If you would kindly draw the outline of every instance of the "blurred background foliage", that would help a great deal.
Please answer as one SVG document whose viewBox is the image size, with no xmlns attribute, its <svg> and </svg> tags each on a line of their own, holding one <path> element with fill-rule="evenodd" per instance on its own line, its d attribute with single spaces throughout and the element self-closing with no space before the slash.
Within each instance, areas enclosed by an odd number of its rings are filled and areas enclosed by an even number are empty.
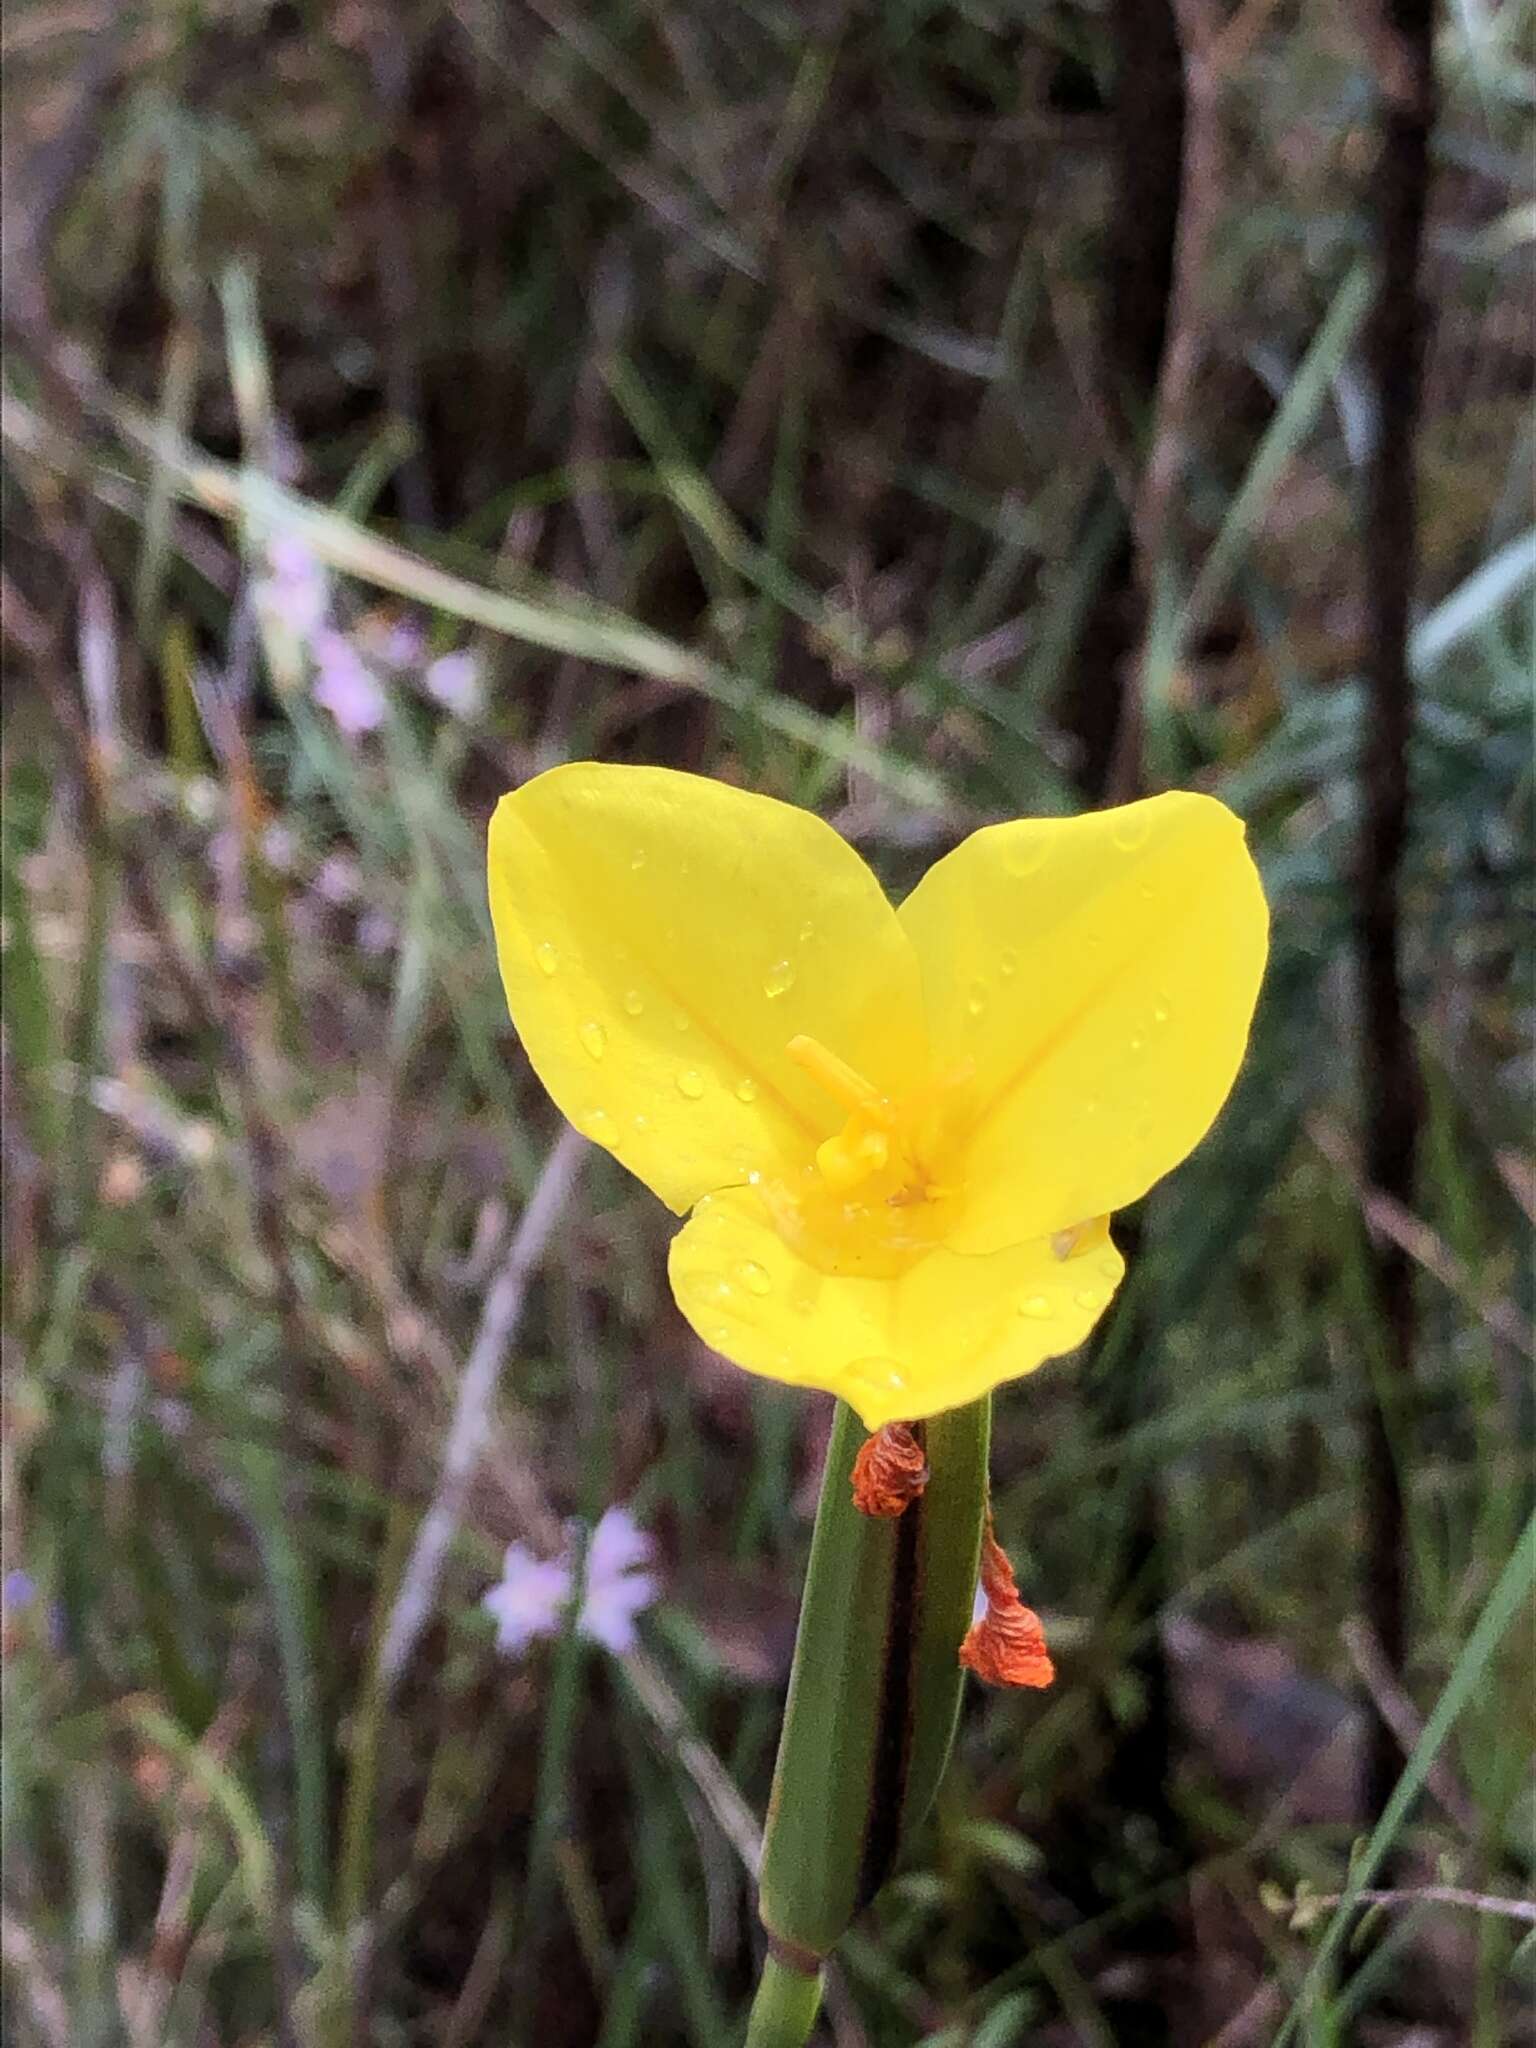
<svg viewBox="0 0 1536 2048">
<path fill-rule="evenodd" d="M 995 1512 L 1061 1666 L 1049 1695 L 973 1695 L 928 1845 L 846 1943 L 824 2023 L 837 2048 L 1075 2043 L 1505 2043 L 1531 2026 L 1533 1817 L 1531 1110 L 1532 11 L 1529 0 L 1459 0 L 1438 18 L 1422 397 L 1389 390 L 1421 476 L 1400 981 L 1416 1067 L 1417 1186 L 1372 1186 L 1357 936 L 1372 557 L 1365 482 L 1384 402 L 1365 347 L 1381 126 L 1401 69 L 1391 7 L 904 0 L 452 0 L 18 0 L 6 11 L 5 850 L 4 1996 L 7 2038 L 47 2046 L 728 2043 L 754 1971 L 751 1880 L 828 1414 L 703 1352 L 664 1289 L 665 1216 L 609 1159 L 558 1135 L 505 1020 L 483 908 L 482 825 L 504 786 L 572 755 L 673 762 L 819 807 L 899 891 L 972 824 L 1174 783 L 1214 789 L 1247 817 L 1275 909 L 1275 957 L 1245 1077 L 1213 1140 L 1133 1220 L 1134 1274 L 1099 1343 L 998 1399 Z M 616 1501 L 658 1538 L 664 1589 L 626 1658 L 566 1634 L 505 1659 L 479 1602 L 513 1539 L 544 1555 Z M 1385 1444 L 1410 1595 L 1404 1641 L 1376 1609 Z M 1416 1769 L 1380 1829 L 1367 1756 L 1381 1729 Z M 1383 1271 L 1417 1306 L 1406 1377 L 1381 1311 Z M 1339 1917 L 1351 1865 L 1384 1903 Z"/>
</svg>

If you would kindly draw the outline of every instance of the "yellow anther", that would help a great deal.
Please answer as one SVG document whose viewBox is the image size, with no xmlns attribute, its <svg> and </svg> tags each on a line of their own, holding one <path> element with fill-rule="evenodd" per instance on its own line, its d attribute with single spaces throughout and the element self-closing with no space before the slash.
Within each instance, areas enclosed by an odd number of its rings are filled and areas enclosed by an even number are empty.
<svg viewBox="0 0 1536 2048">
<path fill-rule="evenodd" d="M 864 1125 L 855 1117 L 836 1135 L 818 1147 L 816 1155 L 818 1168 L 829 1187 L 838 1193 L 846 1192 L 888 1166 L 891 1146 L 884 1132 Z"/>
<path fill-rule="evenodd" d="M 896 1117 L 892 1103 L 852 1068 L 813 1038 L 802 1034 L 791 1039 L 786 1048 L 789 1057 L 815 1080 L 836 1101 L 886 1130 L 894 1129 Z"/>
</svg>

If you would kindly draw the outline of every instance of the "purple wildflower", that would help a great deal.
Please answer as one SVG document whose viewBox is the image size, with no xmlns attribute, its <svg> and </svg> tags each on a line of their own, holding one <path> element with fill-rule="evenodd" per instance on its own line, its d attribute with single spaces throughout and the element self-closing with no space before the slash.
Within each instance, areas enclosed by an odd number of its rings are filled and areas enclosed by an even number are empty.
<svg viewBox="0 0 1536 2048">
<path fill-rule="evenodd" d="M 628 1654 L 636 1645 L 635 1619 L 659 1597 L 659 1581 L 647 1568 L 655 1559 L 655 1545 L 624 1508 L 609 1508 L 591 1532 L 585 1555 L 585 1588 L 576 1624 L 582 1634 L 614 1655 Z M 574 1538 L 578 1532 L 573 1524 L 572 1541 L 557 1560 L 539 1560 L 521 1544 L 508 1547 L 501 1581 L 483 1596 L 482 1604 L 498 1620 L 497 1646 L 507 1654 L 518 1654 L 537 1638 L 558 1634 L 574 1591 Z"/>
<path fill-rule="evenodd" d="M 0 1589 L 0 1601 L 7 1612 L 17 1612 L 31 1605 L 37 1594 L 36 1583 L 28 1572 L 20 1568 L 13 1568 L 5 1573 Z"/>
<path fill-rule="evenodd" d="M 377 680 L 345 635 L 332 628 L 324 628 L 314 637 L 313 652 L 316 672 L 312 690 L 315 702 L 332 716 L 340 730 L 351 738 L 376 729 L 384 719 L 387 707 L 384 693 Z"/>
<path fill-rule="evenodd" d="M 388 667 L 395 670 L 417 669 L 426 654 L 426 636 L 420 623 L 410 616 L 393 619 L 384 632 L 379 643 L 379 658 Z"/>
<path fill-rule="evenodd" d="M 497 1622 L 497 1647 L 508 1655 L 518 1655 L 539 1637 L 557 1634 L 571 1593 L 569 1564 L 563 1560 L 541 1561 L 522 1544 L 514 1543 L 505 1550 L 502 1579 L 483 1596 L 482 1603 Z"/>
<path fill-rule="evenodd" d="M 445 709 L 461 719 L 471 717 L 479 708 L 481 700 L 480 662 L 472 650 L 462 649 L 439 656 L 427 668 L 424 679 L 426 691 Z"/>
<path fill-rule="evenodd" d="M 655 1561 L 655 1545 L 622 1507 L 607 1509 L 592 1532 L 586 1555 L 586 1589 L 578 1623 L 583 1633 L 616 1655 L 626 1655 L 636 1644 L 635 1617 L 655 1602 L 660 1588 L 654 1575 L 644 1568 Z"/>
<path fill-rule="evenodd" d="M 320 632 L 328 615 L 330 600 L 328 580 L 322 564 L 301 539 L 290 533 L 273 534 L 266 547 L 266 573 L 256 581 L 254 595 L 260 608 L 300 644 L 307 644 Z"/>
</svg>

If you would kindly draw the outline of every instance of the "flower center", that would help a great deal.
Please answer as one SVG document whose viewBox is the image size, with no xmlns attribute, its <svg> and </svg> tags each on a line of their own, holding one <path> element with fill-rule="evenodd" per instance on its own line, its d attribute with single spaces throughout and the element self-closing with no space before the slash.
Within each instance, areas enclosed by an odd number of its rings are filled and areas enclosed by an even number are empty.
<svg viewBox="0 0 1536 2048">
<path fill-rule="evenodd" d="M 945 1218 L 958 1190 L 942 1184 L 933 1164 L 942 1101 L 954 1080 L 920 1088 L 898 1102 L 887 1096 L 818 1040 L 799 1035 L 788 1043 L 787 1054 L 847 1115 L 840 1129 L 816 1147 L 815 1160 L 794 1182 L 775 1181 L 759 1188 L 777 1231 L 803 1259 L 826 1273 L 893 1278 L 940 1239 Z"/>
</svg>

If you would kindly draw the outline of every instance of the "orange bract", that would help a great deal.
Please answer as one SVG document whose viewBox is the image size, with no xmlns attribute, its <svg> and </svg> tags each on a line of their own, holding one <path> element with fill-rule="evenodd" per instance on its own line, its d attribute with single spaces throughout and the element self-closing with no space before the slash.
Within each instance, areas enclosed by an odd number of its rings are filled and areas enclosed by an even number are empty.
<svg viewBox="0 0 1536 2048">
<path fill-rule="evenodd" d="M 1011 1566 L 988 1525 L 983 1540 L 980 1580 L 987 1604 L 984 1616 L 971 1627 L 959 1650 L 959 1662 L 985 1682 L 993 1685 L 1041 1689 L 1053 1683 L 1055 1673 L 1038 1616 L 1021 1602 Z"/>
<path fill-rule="evenodd" d="M 867 1438 L 854 1460 L 851 1477 L 854 1504 L 862 1514 L 879 1519 L 892 1519 L 902 1514 L 910 1503 L 922 1495 L 930 1475 L 926 1458 L 910 1427 L 902 1423 L 889 1423 Z"/>
</svg>

